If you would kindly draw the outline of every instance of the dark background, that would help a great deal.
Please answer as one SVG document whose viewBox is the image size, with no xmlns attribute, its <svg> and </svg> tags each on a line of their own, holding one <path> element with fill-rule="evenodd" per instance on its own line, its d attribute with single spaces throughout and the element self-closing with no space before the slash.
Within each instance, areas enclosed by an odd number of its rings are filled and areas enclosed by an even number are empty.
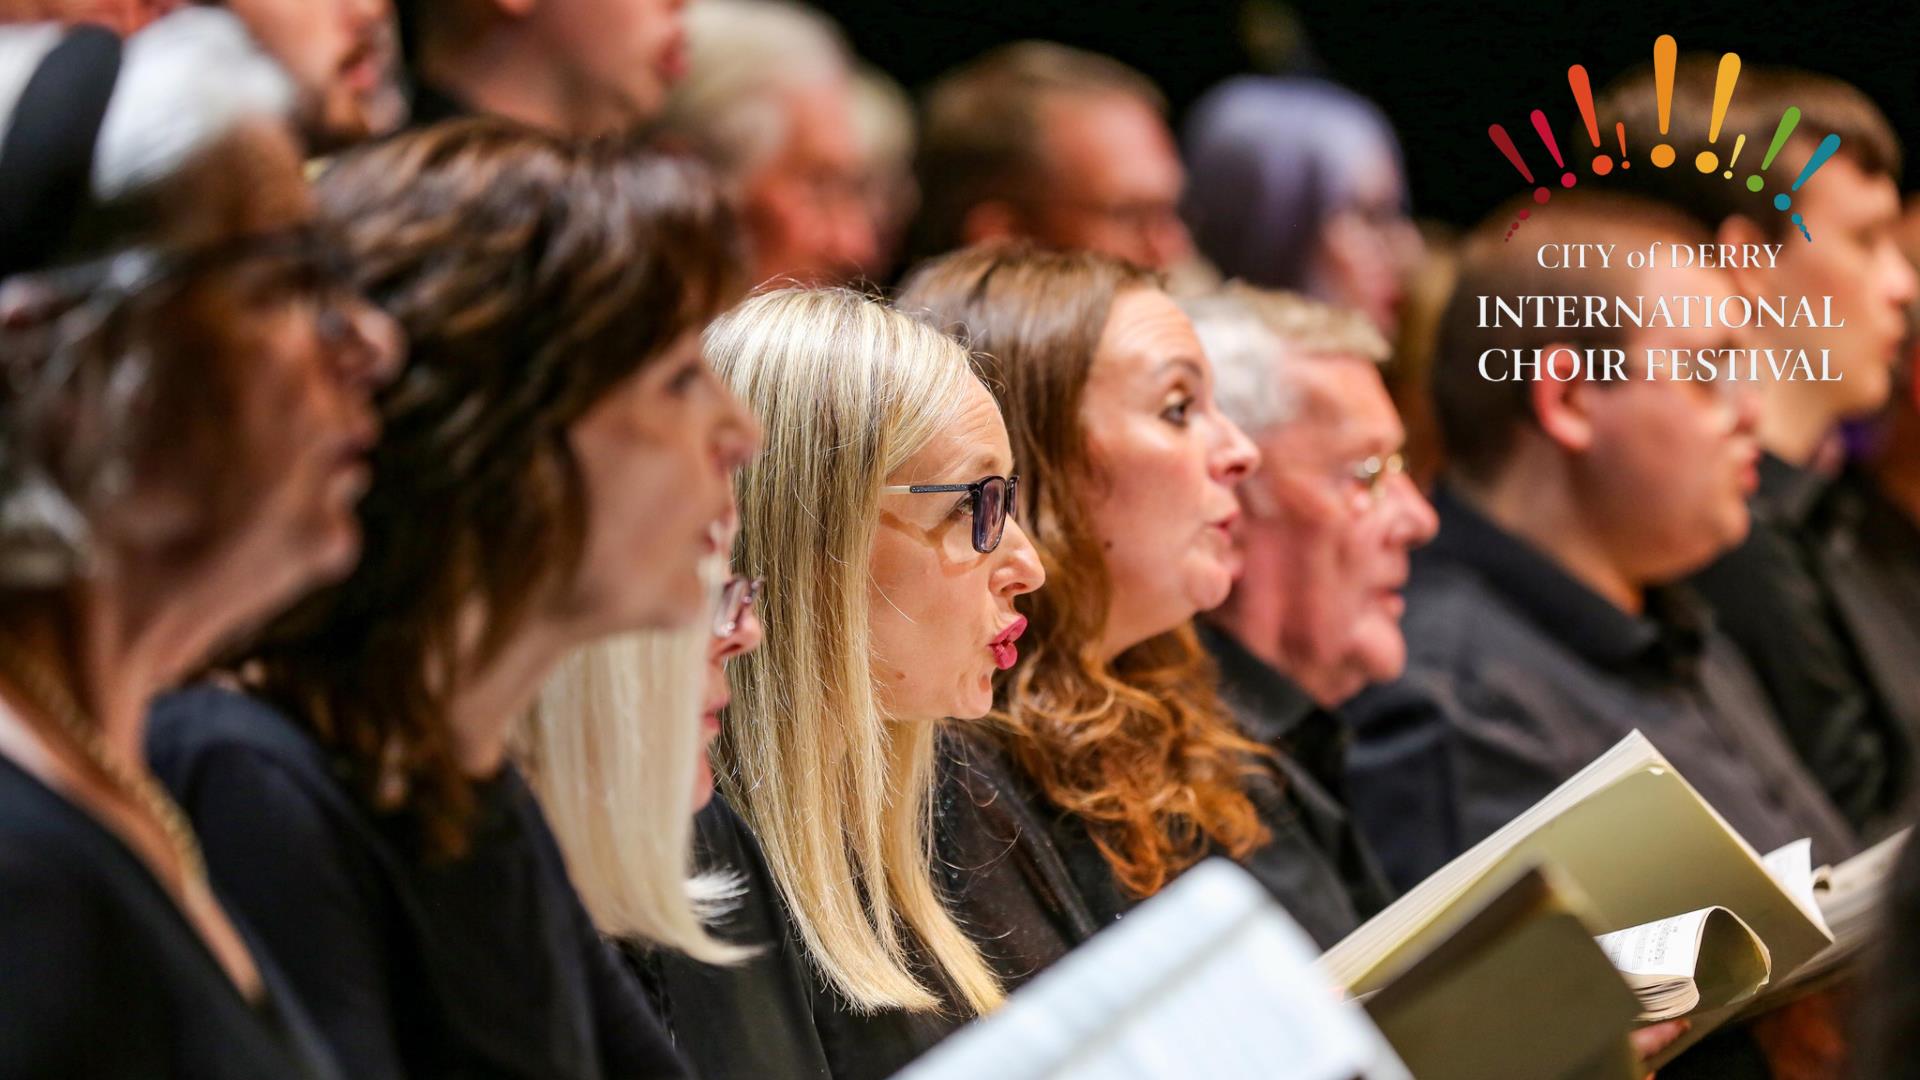
<svg viewBox="0 0 1920 1080">
<path fill-rule="evenodd" d="M 1920 5 L 1695 3 L 1683 11 L 1601 3 L 1389 3 L 1379 0 L 1298 3 L 1286 9 L 1299 33 L 1286 61 L 1291 70 L 1323 73 L 1377 101 L 1394 121 L 1405 147 L 1416 214 L 1466 226 L 1527 186 L 1487 139 L 1487 124 L 1503 123 L 1538 173 L 1551 162 L 1526 121 L 1531 108 L 1541 107 L 1553 118 L 1563 153 L 1589 145 L 1565 77 L 1569 64 L 1585 64 L 1597 95 L 1634 66 L 1650 64 L 1653 39 L 1673 33 L 1682 52 L 1740 53 L 1743 63 L 1791 66 L 1842 77 L 1869 93 L 1889 116 L 1910 152 L 1920 144 Z M 1142 69 L 1166 90 L 1178 120 L 1191 102 L 1216 81 L 1255 66 L 1242 42 L 1239 0 L 1204 0 L 1184 6 L 1140 0 L 907 0 L 821 0 L 818 5 L 840 21 L 861 55 L 915 92 L 941 72 L 998 43 L 1038 36 L 1109 54 Z M 1654 133 L 1628 132 L 1629 157 L 1642 161 Z M 1750 133 L 1742 159 L 1764 144 L 1770 132 Z M 1599 116 L 1606 148 L 1614 153 L 1611 120 Z M 1676 117 L 1675 145 L 1685 151 L 1687 138 Z"/>
</svg>

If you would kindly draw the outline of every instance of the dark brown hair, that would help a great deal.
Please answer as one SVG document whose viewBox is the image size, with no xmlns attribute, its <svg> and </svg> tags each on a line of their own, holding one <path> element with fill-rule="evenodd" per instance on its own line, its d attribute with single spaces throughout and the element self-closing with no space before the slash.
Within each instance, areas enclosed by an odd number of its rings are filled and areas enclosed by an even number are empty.
<svg viewBox="0 0 1920 1080">
<path fill-rule="evenodd" d="M 1089 458 L 1079 411 L 1084 389 L 1115 298 L 1129 291 L 1161 287 L 1152 273 L 1099 254 L 1043 252 L 1021 243 L 970 248 L 923 266 L 909 277 L 896 305 L 968 341 L 1005 415 L 1023 494 L 1022 520 L 1046 571 L 1047 587 L 1017 600 L 1030 623 L 1021 664 L 1000 686 L 994 720 L 1017 764 L 1053 804 L 1080 817 L 1121 885 L 1134 896 L 1152 895 L 1214 845 L 1241 858 L 1268 838 L 1241 783 L 1265 752 L 1240 736 L 1216 693 L 1217 674 L 1189 625 L 1138 644 L 1109 663 L 1098 652 L 1114 588 L 1081 498 L 1087 485 L 1103 482 Z"/>
<path fill-rule="evenodd" d="M 346 157 L 319 183 L 324 212 L 345 237 L 359 285 L 405 329 L 411 349 L 403 370 L 379 400 L 384 435 L 372 459 L 373 483 L 359 510 L 365 534 L 362 562 L 345 582 L 311 597 L 272 626 L 230 664 L 252 688 L 296 717 L 341 759 L 364 796 L 379 809 L 404 808 L 417 818 L 429 853 L 451 856 L 463 851 L 473 795 L 450 741 L 446 712 L 462 677 L 483 666 L 520 632 L 539 597 L 572 575 L 581 552 L 587 507 L 567 433 L 599 399 L 689 331 L 696 331 L 738 296 L 742 272 L 735 225 L 710 178 L 695 165 L 610 143 L 575 144 L 498 120 L 477 118 L 414 132 Z"/>
<path fill-rule="evenodd" d="M 1737 134 L 1745 133 L 1748 153 L 1764 153 L 1787 106 L 1797 107 L 1802 115 L 1789 142 L 1768 172 L 1790 182 L 1826 133 L 1840 135 L 1839 156 L 1849 159 L 1865 173 L 1899 180 L 1902 162 L 1900 142 L 1880 109 L 1861 90 L 1837 78 L 1798 70 L 1752 66 L 1743 68 L 1722 124 L 1720 154 L 1728 154 Z M 1787 215 L 1773 211 L 1770 194 L 1749 192 L 1743 181 L 1747 171 L 1758 172 L 1758 158 L 1731 180 L 1722 179 L 1719 169 L 1703 173 L 1692 165 L 1692 152 L 1680 146 L 1679 160 L 1665 170 L 1644 165 L 1614 172 L 1607 183 L 1618 189 L 1676 205 L 1712 228 L 1737 213 L 1754 221 L 1769 239 L 1778 239 L 1792 228 Z M 1653 73 L 1649 67 L 1625 76 L 1608 90 L 1598 107 L 1602 115 L 1624 122 L 1635 138 L 1654 139 L 1659 129 Z M 1711 114 L 1719 63 L 1713 56 L 1689 55 L 1676 64 L 1670 116 L 1677 118 L 1705 118 Z"/>
<path fill-rule="evenodd" d="M 1623 266 L 1627 251 L 1645 250 L 1652 241 L 1683 245 L 1707 242 L 1710 236 L 1702 225 L 1670 206 L 1626 195 L 1573 192 L 1558 194 L 1543 210 L 1524 195 L 1491 216 L 1462 243 L 1453 293 L 1442 314 L 1429 377 L 1436 418 L 1449 466 L 1469 479 L 1492 480 L 1505 465 L 1519 430 L 1534 420 L 1528 379 L 1489 380 L 1480 373 L 1479 358 L 1489 349 L 1533 350 L 1559 344 L 1578 349 L 1623 348 L 1631 328 L 1601 326 L 1564 328 L 1534 324 L 1481 327 L 1481 297 L 1491 307 L 1496 297 L 1512 303 L 1520 296 L 1634 296 L 1641 273 Z M 1535 253 L 1545 245 L 1598 242 L 1617 243 L 1612 267 L 1542 269 Z M 1507 235 L 1519 209 L 1537 210 L 1508 241 Z"/>
</svg>

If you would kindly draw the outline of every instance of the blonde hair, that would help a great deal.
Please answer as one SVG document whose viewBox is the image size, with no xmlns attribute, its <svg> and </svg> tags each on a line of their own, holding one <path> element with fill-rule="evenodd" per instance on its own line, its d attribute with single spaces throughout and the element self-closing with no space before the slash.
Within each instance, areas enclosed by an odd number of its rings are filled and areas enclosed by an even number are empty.
<svg viewBox="0 0 1920 1080">
<path fill-rule="evenodd" d="M 815 968 L 856 1009 L 938 1010 L 947 1002 L 912 970 L 923 960 L 975 1014 L 997 1006 L 1004 994 L 979 952 L 950 916 L 932 878 L 931 830 L 935 727 L 887 717 L 877 700 L 870 663 L 869 571 L 881 489 L 887 477 L 954 419 L 975 376 L 959 343 L 858 293 L 841 289 L 783 289 L 755 297 L 711 326 L 704 341 L 710 361 L 763 424 L 765 451 L 738 479 L 742 527 L 735 554 L 738 571 L 774 582 L 758 607 L 766 644 L 730 667 L 735 694 L 717 751 L 720 787 L 756 834 Z"/>
<path fill-rule="evenodd" d="M 597 642 L 570 654 L 548 679 L 533 710 L 516 733 L 515 750 L 564 853 L 572 880 L 600 932 L 613 937 L 645 940 L 711 964 L 735 963 L 753 951 L 717 941 L 705 927 L 738 893 L 738 881 L 715 875 L 690 877 L 694 767 L 701 750 L 699 725 L 707 653 L 713 642 L 709 617 L 683 630 L 634 633 Z M 725 574 L 725 561 L 715 558 L 702 571 L 716 590 Z"/>
</svg>

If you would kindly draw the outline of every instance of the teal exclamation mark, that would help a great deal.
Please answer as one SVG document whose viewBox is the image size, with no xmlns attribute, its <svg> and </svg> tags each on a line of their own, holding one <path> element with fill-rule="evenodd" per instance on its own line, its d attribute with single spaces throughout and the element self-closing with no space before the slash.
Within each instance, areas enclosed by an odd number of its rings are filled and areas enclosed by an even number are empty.
<svg viewBox="0 0 1920 1080">
<path fill-rule="evenodd" d="M 1830 133 L 1824 137 L 1792 186 L 1790 191 L 1798 191 L 1826 161 L 1830 159 L 1840 146 L 1840 137 L 1836 134 Z M 1775 196 L 1774 203 L 1776 210 L 1785 211 L 1791 206 L 1792 201 L 1789 193 L 1783 192 Z"/>
</svg>

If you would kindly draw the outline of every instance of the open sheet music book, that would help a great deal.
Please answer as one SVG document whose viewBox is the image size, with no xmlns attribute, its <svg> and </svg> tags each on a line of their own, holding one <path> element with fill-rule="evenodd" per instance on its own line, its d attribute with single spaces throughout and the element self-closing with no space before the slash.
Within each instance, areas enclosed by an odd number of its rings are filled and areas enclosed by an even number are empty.
<svg viewBox="0 0 1920 1080">
<path fill-rule="evenodd" d="M 1431 949 L 1449 930 L 1441 914 L 1470 897 L 1483 896 L 1526 866 L 1547 865 L 1579 891 L 1594 933 L 1604 935 L 1720 907 L 1748 929 L 1769 963 L 1759 987 L 1790 975 L 1833 943 L 1815 903 L 1780 886 L 1758 855 L 1638 732 L 1634 732 L 1529 810 L 1438 871 L 1332 949 L 1321 960 L 1332 980 L 1358 994 L 1378 989 L 1412 956 Z M 1700 1002 L 1689 1014 L 1693 1029 L 1652 1064 L 1660 1065 L 1731 1017 L 1753 993 L 1735 991 L 1725 1003 Z M 1709 944 L 1732 939 L 1737 947 L 1700 953 L 1701 960 L 1747 965 L 1736 934 L 1714 929 L 1706 919 L 1702 931 L 1714 931 Z M 1510 974 L 1511 996 L 1524 995 L 1538 974 L 1521 965 Z M 1716 988 L 1737 980 L 1738 971 L 1695 972 Z M 1508 1003 L 1490 999 L 1484 1007 L 1504 1010 Z"/>
<path fill-rule="evenodd" d="M 996 1012 L 963 1029 L 899 1074 L 900 1080 L 1161 1080 L 1410 1080 L 1410 1075 L 1364 1013 L 1329 983 L 1316 965 L 1316 948 L 1266 890 L 1237 865 L 1217 859 L 1201 864 L 1036 978 Z"/>
<path fill-rule="evenodd" d="M 1789 976 L 1778 980 L 1746 1010 L 1753 1015 L 1820 988 L 1853 972 L 1869 945 L 1880 931 L 1882 903 L 1910 830 L 1903 830 L 1836 866 L 1812 869 L 1808 842 L 1800 841 L 1767 856 L 1768 864 L 1784 887 L 1807 896 L 1821 916 L 1821 925 L 1830 931 L 1834 943 Z"/>
</svg>

